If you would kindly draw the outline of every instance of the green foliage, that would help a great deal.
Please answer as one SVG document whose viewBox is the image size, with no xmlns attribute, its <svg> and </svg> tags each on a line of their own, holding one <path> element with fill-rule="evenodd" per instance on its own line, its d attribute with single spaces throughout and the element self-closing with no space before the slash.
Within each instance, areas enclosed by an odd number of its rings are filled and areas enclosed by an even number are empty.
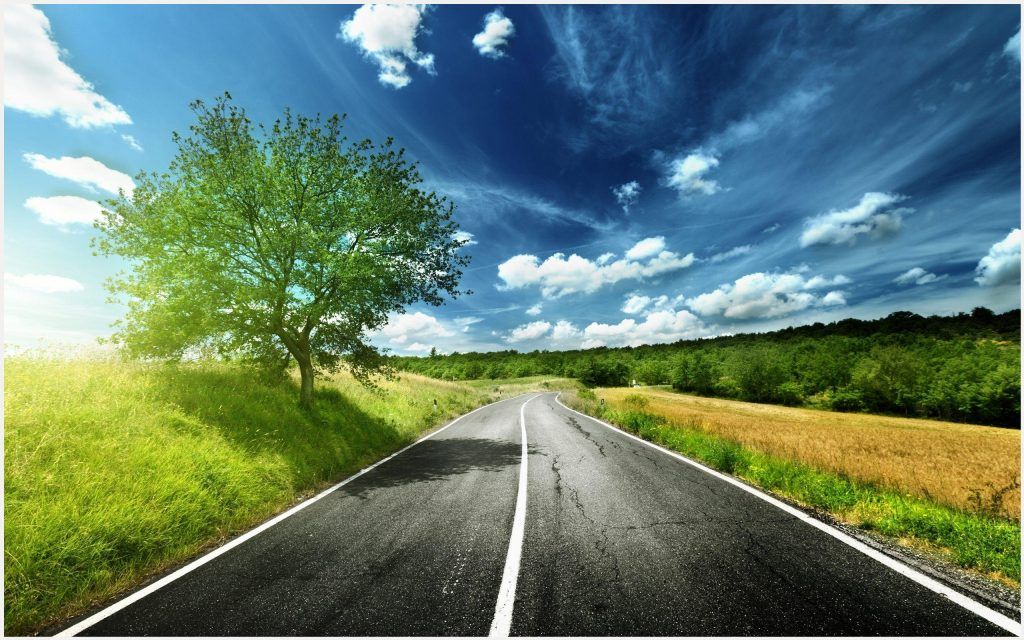
<svg viewBox="0 0 1024 640">
<path fill-rule="evenodd" d="M 688 353 L 684 352 L 677 357 L 671 381 L 673 388 L 705 395 L 713 395 L 714 387 L 720 376 L 720 365 L 712 355 L 701 350 Z"/>
<path fill-rule="evenodd" d="M 714 469 L 740 477 L 754 485 L 809 506 L 821 509 L 871 530 L 896 538 L 914 538 L 946 551 L 951 560 L 964 567 L 999 573 L 1019 583 L 1021 567 L 1021 531 L 1019 523 L 997 516 L 1003 495 L 1016 486 L 991 487 L 989 494 L 977 493 L 977 513 L 963 511 L 841 476 L 763 453 L 711 433 L 695 423 L 677 424 L 636 407 L 614 410 L 577 394 L 565 399 L 577 409 L 610 421 L 636 435 L 700 461 Z"/>
<path fill-rule="evenodd" d="M 386 363 L 366 338 L 366 332 L 383 325 L 389 316 L 418 301 L 439 305 L 446 294 L 454 297 L 467 257 L 458 253 L 465 242 L 455 239 L 454 206 L 432 192 L 421 191 L 419 171 L 389 139 L 379 146 L 369 141 L 350 142 L 342 135 L 342 117 L 310 118 L 288 112 L 270 126 L 255 126 L 227 94 L 210 107 L 199 100 L 191 105 L 196 118 L 188 136 L 174 135 L 177 152 L 166 173 L 139 174 L 133 195 L 111 200 L 96 227 L 102 234 L 95 246 L 101 254 L 123 257 L 130 265 L 129 273 L 110 282 L 111 291 L 126 298 L 128 312 L 113 339 L 134 355 L 173 359 L 205 353 L 226 356 L 282 372 L 293 359 L 302 373 L 301 397 L 304 405 L 312 406 L 314 372 L 346 366 L 361 380 L 382 369 Z"/>
<path fill-rule="evenodd" d="M 763 334 L 750 334 L 628 348 L 520 353 L 513 351 L 456 354 L 434 358 L 392 358 L 394 367 L 437 377 L 460 379 L 512 375 L 549 375 L 574 377 L 591 386 L 623 386 L 633 379 L 647 385 L 670 384 L 677 390 L 709 396 L 847 411 L 864 411 L 926 417 L 1011 427 L 1020 427 L 1020 310 L 997 314 L 979 307 L 970 314 L 927 318 L 901 311 L 876 321 L 845 320 L 827 325 L 817 324 Z"/>
</svg>

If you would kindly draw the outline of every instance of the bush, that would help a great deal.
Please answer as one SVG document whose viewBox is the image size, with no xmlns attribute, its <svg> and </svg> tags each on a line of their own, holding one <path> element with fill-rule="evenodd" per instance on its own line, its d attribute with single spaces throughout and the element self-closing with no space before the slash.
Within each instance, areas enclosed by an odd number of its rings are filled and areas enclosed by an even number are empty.
<svg viewBox="0 0 1024 640">
<path fill-rule="evenodd" d="M 779 355 L 776 350 L 762 347 L 749 350 L 737 364 L 737 381 L 741 390 L 741 397 L 746 400 L 757 402 L 771 402 L 777 400 L 776 393 L 779 386 L 787 380 L 788 376 L 781 364 Z"/>
<path fill-rule="evenodd" d="M 850 389 L 841 389 L 832 394 L 829 400 L 829 408 L 836 411 L 851 412 L 859 412 L 864 410 L 865 406 L 862 397 L 858 391 Z"/>
<path fill-rule="evenodd" d="M 798 406 L 804 403 L 805 396 L 802 386 L 796 382 L 784 382 L 776 388 L 775 395 L 776 401 L 783 405 L 792 406 Z"/>
</svg>

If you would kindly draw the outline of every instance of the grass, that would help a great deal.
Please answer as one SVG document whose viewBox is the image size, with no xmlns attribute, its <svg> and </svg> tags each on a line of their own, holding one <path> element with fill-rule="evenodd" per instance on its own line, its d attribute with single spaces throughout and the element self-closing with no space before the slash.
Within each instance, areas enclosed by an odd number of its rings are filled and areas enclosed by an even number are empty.
<svg viewBox="0 0 1024 640">
<path fill-rule="evenodd" d="M 407 374 L 373 393 L 343 374 L 319 381 L 317 409 L 312 415 L 299 410 L 294 382 L 268 383 L 237 367 L 213 364 L 168 366 L 96 359 L 68 359 L 22 356 L 5 359 L 5 575 L 5 633 L 20 634 L 36 631 L 97 604 L 152 573 L 188 558 L 210 544 L 251 527 L 302 497 L 393 452 L 444 421 L 498 397 L 489 387 L 450 383 Z M 501 396 L 542 385 L 539 379 L 502 383 Z"/>
<path fill-rule="evenodd" d="M 804 505 L 828 512 L 842 521 L 889 536 L 905 544 L 935 551 L 957 564 L 1020 587 L 1021 530 L 1019 521 L 986 511 L 984 503 L 979 511 L 956 507 L 873 482 L 857 479 L 798 459 L 783 446 L 773 452 L 739 440 L 729 428 L 718 426 L 729 421 L 729 404 L 717 413 L 705 407 L 700 417 L 686 413 L 685 409 L 665 410 L 669 400 L 652 391 L 607 389 L 597 392 L 607 403 L 599 405 L 597 396 L 588 392 L 567 395 L 566 401 L 579 410 L 608 419 L 632 433 L 745 480 L 754 485 Z M 804 438 L 810 442 L 830 438 L 827 426 L 819 430 L 813 421 L 801 421 Z M 762 423 L 747 419 L 748 429 L 785 433 L 778 421 Z M 822 425 L 854 415 L 813 412 L 820 415 Z M 892 446 L 876 433 L 874 445 L 883 450 Z M 753 411 L 747 403 L 730 403 L 745 406 L 745 411 Z M 685 407 L 688 399 L 680 397 L 679 403 Z M 909 431 L 920 426 L 907 424 Z"/>
</svg>

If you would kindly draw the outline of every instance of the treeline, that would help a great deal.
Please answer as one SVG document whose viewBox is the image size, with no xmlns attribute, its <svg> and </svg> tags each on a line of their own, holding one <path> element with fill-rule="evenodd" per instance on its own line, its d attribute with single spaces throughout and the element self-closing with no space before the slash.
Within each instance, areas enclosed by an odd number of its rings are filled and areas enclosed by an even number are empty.
<svg viewBox="0 0 1024 640">
<path fill-rule="evenodd" d="M 538 351 L 527 353 L 508 351 L 391 358 L 395 368 L 446 379 L 493 379 L 539 375 L 573 377 L 590 386 L 624 386 L 629 384 L 668 385 L 685 392 L 759 402 L 934 418 L 1020 428 L 1020 309 L 997 315 L 985 308 L 977 308 L 970 314 L 924 317 L 908 312 L 896 312 L 882 319 L 869 321 L 850 319 L 828 324 L 819 323 L 762 334 L 746 334 L 631 348 L 601 348 L 560 352 Z"/>
</svg>

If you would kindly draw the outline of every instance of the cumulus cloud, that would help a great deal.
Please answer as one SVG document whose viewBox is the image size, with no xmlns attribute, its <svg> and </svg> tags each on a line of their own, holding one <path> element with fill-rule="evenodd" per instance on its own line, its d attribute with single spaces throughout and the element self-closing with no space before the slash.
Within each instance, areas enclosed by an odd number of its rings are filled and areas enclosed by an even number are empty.
<svg viewBox="0 0 1024 640">
<path fill-rule="evenodd" d="M 616 324 L 591 323 L 583 331 L 583 349 L 602 346 L 637 346 L 643 344 L 654 344 L 703 337 L 713 334 L 713 329 L 707 326 L 693 314 L 686 310 L 673 311 L 669 310 L 651 311 L 641 323 L 632 318 L 627 318 Z"/>
<path fill-rule="evenodd" d="M 50 294 L 55 293 L 70 293 L 84 290 L 84 285 L 78 281 L 73 279 L 55 275 L 43 274 L 27 274 L 19 275 L 6 272 L 4 278 L 7 285 L 31 291 Z"/>
<path fill-rule="evenodd" d="M 410 63 L 434 75 L 434 55 L 418 51 L 415 40 L 420 30 L 426 7 L 421 5 L 365 4 L 358 8 L 349 20 L 341 24 L 339 37 L 358 46 L 366 57 L 374 61 L 379 67 L 378 79 L 382 84 L 397 89 L 407 86 L 412 80 L 409 70 Z"/>
<path fill-rule="evenodd" d="M 471 246 L 479 243 L 474 239 L 474 234 L 464 231 L 459 231 L 454 234 L 454 238 L 456 241 L 463 242 L 463 246 Z"/>
<path fill-rule="evenodd" d="M 24 206 L 38 216 L 40 222 L 47 225 L 62 226 L 77 224 L 91 225 L 95 221 L 100 219 L 103 209 L 98 202 L 75 196 L 55 196 L 53 197 L 30 197 L 24 202 Z"/>
<path fill-rule="evenodd" d="M 62 50 L 53 37 L 49 21 L 43 12 L 28 4 L 11 3 L 3 9 L 5 45 L 4 102 L 5 106 L 39 116 L 59 115 L 68 125 L 77 128 L 89 128 L 132 123 L 131 118 L 122 108 L 96 92 L 95 88 L 61 59 Z"/>
<path fill-rule="evenodd" d="M 706 178 L 707 174 L 719 164 L 719 160 L 713 155 L 701 151 L 697 151 L 671 161 L 668 170 L 667 185 L 677 190 L 681 195 L 700 194 L 711 195 L 721 190 L 716 181 Z"/>
<path fill-rule="evenodd" d="M 575 325 L 568 321 L 562 320 L 555 323 L 551 333 L 551 339 L 556 342 L 563 343 L 577 339 L 581 336 L 581 332 Z"/>
<path fill-rule="evenodd" d="M 717 263 L 736 257 L 750 253 L 753 247 L 750 245 L 741 245 L 733 248 L 727 251 L 718 253 L 710 257 L 709 260 L 712 263 Z"/>
<path fill-rule="evenodd" d="M 695 260 L 692 253 L 683 256 L 664 249 L 664 238 L 657 237 L 642 240 L 629 250 L 624 258 L 612 261 L 609 257 L 602 264 L 573 254 L 566 258 L 564 254 L 558 253 L 541 262 L 537 256 L 525 254 L 515 256 L 498 266 L 498 275 L 504 284 L 498 288 L 505 290 L 536 286 L 540 287 L 543 297 L 551 299 L 578 292 L 593 293 L 605 285 L 629 279 L 640 280 L 691 266 Z"/>
<path fill-rule="evenodd" d="M 1003 55 L 1004 55 L 1019 63 L 1021 59 L 1020 55 L 1021 49 L 1020 30 L 1018 27 L 1018 30 L 1006 43 L 1003 50 Z"/>
<path fill-rule="evenodd" d="M 913 211 L 907 208 L 894 208 L 895 205 L 907 199 L 904 195 L 891 193 L 867 192 L 858 204 L 846 210 L 834 210 L 821 215 L 805 219 L 805 228 L 800 239 L 801 246 L 805 247 L 817 244 L 827 245 L 854 244 L 860 235 L 868 234 L 878 237 L 898 231 L 902 225 L 902 216 Z"/>
<path fill-rule="evenodd" d="M 518 326 L 512 330 L 506 338 L 506 341 L 512 343 L 536 340 L 546 335 L 552 326 L 549 322 L 541 320 Z"/>
<path fill-rule="evenodd" d="M 894 282 L 901 285 L 907 285 L 914 284 L 919 286 L 931 283 L 943 279 L 946 275 L 941 276 L 931 273 L 920 267 L 915 267 L 908 270 L 895 278 Z"/>
<path fill-rule="evenodd" d="M 481 55 L 495 59 L 505 56 L 504 50 L 515 31 L 512 21 L 504 15 L 499 8 L 485 15 L 483 30 L 475 35 L 471 41 Z"/>
<path fill-rule="evenodd" d="M 665 239 L 661 236 L 658 236 L 644 239 L 638 242 L 626 252 L 625 257 L 630 260 L 640 260 L 657 255 L 665 250 Z"/>
<path fill-rule="evenodd" d="M 759 272 L 743 276 L 732 283 L 723 284 L 713 291 L 687 299 L 686 304 L 689 308 L 702 316 L 721 316 L 739 320 L 782 317 L 815 306 L 830 306 L 847 304 L 843 292 L 836 290 L 819 295 L 815 290 L 848 284 L 851 280 L 840 274 L 830 279 L 819 275 L 807 279 L 799 272 L 775 273 Z"/>
<path fill-rule="evenodd" d="M 684 296 L 678 296 L 674 298 L 670 298 L 666 295 L 662 295 L 654 297 L 639 294 L 634 292 L 627 295 L 621 309 L 625 313 L 632 315 L 642 314 L 644 311 L 663 310 L 673 310 L 685 301 Z"/>
<path fill-rule="evenodd" d="M 69 180 L 92 191 L 99 189 L 116 195 L 119 190 L 124 190 L 126 196 L 131 197 L 135 186 L 134 182 L 130 176 L 110 168 L 95 159 L 86 156 L 78 157 L 63 156 L 59 158 L 50 158 L 37 153 L 25 153 L 24 158 L 32 168 L 39 170 L 52 176 Z"/>
<path fill-rule="evenodd" d="M 1021 244 L 1024 239 L 1021 229 L 1013 229 L 1005 238 L 991 247 L 986 256 L 981 259 L 975 269 L 977 276 L 973 279 L 981 286 L 995 286 L 1004 284 L 1019 283 L 1021 274 Z"/>
<path fill-rule="evenodd" d="M 617 201 L 622 207 L 624 213 L 628 214 L 631 207 L 638 202 L 641 189 L 640 184 L 634 180 L 612 188 L 612 191 Z"/>
<path fill-rule="evenodd" d="M 396 345 L 401 345 L 408 350 L 423 350 L 414 348 L 411 340 L 422 340 L 426 338 L 437 338 L 454 336 L 455 332 L 445 326 L 433 316 L 419 311 L 413 313 L 396 315 L 392 316 L 386 325 L 370 333 L 374 337 L 381 337 Z"/>
<path fill-rule="evenodd" d="M 592 323 L 581 330 L 570 321 L 560 320 L 554 324 L 546 321 L 537 321 L 515 327 L 504 339 L 510 343 L 544 341 L 558 347 L 575 347 L 590 348 L 604 346 L 637 346 L 643 344 L 663 343 L 708 336 L 714 332 L 714 327 L 709 327 L 688 310 L 658 310 L 647 313 L 643 321 L 628 317 L 616 324 Z"/>
<path fill-rule="evenodd" d="M 538 303 L 530 307 L 525 311 L 526 315 L 535 316 L 539 315 L 542 311 L 542 304 Z"/>
</svg>

